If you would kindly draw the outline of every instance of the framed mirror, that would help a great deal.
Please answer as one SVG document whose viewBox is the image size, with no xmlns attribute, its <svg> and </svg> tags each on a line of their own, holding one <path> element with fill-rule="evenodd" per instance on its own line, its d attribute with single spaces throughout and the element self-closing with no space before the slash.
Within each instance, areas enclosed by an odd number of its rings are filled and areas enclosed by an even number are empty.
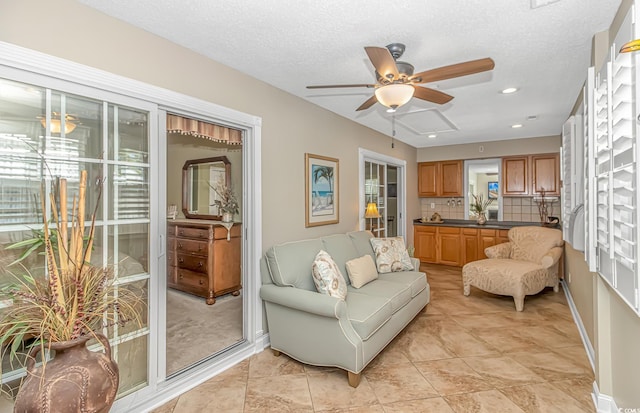
<svg viewBox="0 0 640 413">
<path fill-rule="evenodd" d="M 182 169 L 182 210 L 186 218 L 195 219 L 200 219 L 221 220 L 221 213 L 215 203 L 219 196 L 215 189 L 221 186 L 229 186 L 231 183 L 231 164 L 226 156 L 220 156 L 207 158 L 190 160 L 186 161 Z"/>
</svg>

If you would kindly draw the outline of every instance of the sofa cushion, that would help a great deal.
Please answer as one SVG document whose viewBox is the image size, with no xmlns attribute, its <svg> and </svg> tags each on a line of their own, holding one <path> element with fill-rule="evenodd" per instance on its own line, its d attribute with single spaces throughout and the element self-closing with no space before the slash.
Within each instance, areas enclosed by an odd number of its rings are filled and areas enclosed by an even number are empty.
<svg viewBox="0 0 640 413">
<path fill-rule="evenodd" d="M 279 286 L 291 286 L 304 289 L 311 291 L 316 291 L 312 274 L 312 264 L 317 254 L 323 247 L 321 239 L 310 239 L 312 240 L 296 241 L 274 246 L 266 252 L 267 265 L 274 283 Z"/>
<path fill-rule="evenodd" d="M 337 265 L 345 279 L 346 283 L 349 284 L 349 280 L 346 266 L 346 262 L 354 258 L 361 256 L 355 247 L 349 236 L 345 234 L 337 234 L 328 236 L 322 238 L 323 245 L 323 249 L 329 253 Z"/>
<path fill-rule="evenodd" d="M 370 255 L 366 255 L 346 262 L 346 267 L 351 285 L 355 288 L 359 288 L 378 278 L 378 274 L 375 263 Z"/>
<path fill-rule="evenodd" d="M 317 254 L 312 266 L 313 281 L 318 292 L 342 299 L 346 299 L 347 290 L 347 286 L 344 278 L 335 262 L 329 254 L 326 251 L 322 250 Z"/>
<path fill-rule="evenodd" d="M 347 233 L 351 240 L 358 253 L 351 258 L 366 255 L 370 255 L 375 262 L 375 255 L 372 247 L 370 241 L 371 238 L 373 238 L 373 234 L 369 231 L 356 231 Z"/>
<path fill-rule="evenodd" d="M 413 270 L 413 265 L 406 249 L 405 243 L 403 237 L 394 237 L 392 238 L 371 238 L 370 241 L 376 256 L 376 264 L 379 273 L 386 273 L 391 272 Z"/>
<path fill-rule="evenodd" d="M 391 305 L 392 313 L 394 313 L 406 305 L 411 300 L 412 296 L 411 286 L 407 284 L 382 280 L 383 279 L 379 279 L 371 282 L 358 289 L 353 288 L 353 286 L 348 286 L 349 294 L 353 291 L 373 297 L 377 297 L 385 299 L 389 301 Z"/>
<path fill-rule="evenodd" d="M 411 294 L 412 298 L 416 296 L 423 290 L 427 287 L 427 279 L 424 273 L 415 271 L 406 271 L 402 272 L 379 274 L 379 279 L 391 282 L 395 282 L 404 284 L 410 286 Z"/>
<path fill-rule="evenodd" d="M 391 303 L 388 299 L 381 297 L 371 296 L 367 294 L 362 294 L 354 289 L 349 292 L 346 299 L 349 320 L 357 334 L 365 341 L 370 337 L 391 318 L 393 313 Z"/>
</svg>

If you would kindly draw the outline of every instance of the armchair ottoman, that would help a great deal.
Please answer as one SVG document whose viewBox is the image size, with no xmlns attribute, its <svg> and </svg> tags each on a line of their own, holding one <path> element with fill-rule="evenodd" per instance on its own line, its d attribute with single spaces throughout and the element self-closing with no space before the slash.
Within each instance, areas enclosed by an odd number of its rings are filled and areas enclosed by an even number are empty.
<svg viewBox="0 0 640 413">
<path fill-rule="evenodd" d="M 536 294 L 548 286 L 553 288 L 555 292 L 559 292 L 559 280 L 558 273 L 559 261 L 562 255 L 562 234 L 559 230 L 541 227 L 515 227 L 509 230 L 509 242 L 493 246 L 485 249 L 485 253 L 489 258 L 468 263 L 462 269 L 463 283 L 463 294 L 469 297 L 472 286 L 493 294 L 513 296 L 515 305 L 517 311 L 524 311 L 524 296 Z"/>
</svg>

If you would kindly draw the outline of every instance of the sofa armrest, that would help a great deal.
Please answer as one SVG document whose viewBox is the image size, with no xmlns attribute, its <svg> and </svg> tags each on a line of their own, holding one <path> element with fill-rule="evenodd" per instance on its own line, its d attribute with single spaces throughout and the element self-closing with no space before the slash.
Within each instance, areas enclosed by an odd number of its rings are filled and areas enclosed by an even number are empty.
<svg viewBox="0 0 640 413">
<path fill-rule="evenodd" d="M 420 271 L 420 261 L 418 258 L 412 257 L 411 258 L 411 262 L 413 266 L 414 270 L 415 271 Z"/>
<path fill-rule="evenodd" d="M 503 243 L 488 247 L 484 251 L 485 255 L 489 258 L 506 259 L 510 257 L 511 251 L 511 241 Z"/>
<path fill-rule="evenodd" d="M 544 267 L 548 269 L 558 262 L 563 252 L 563 247 L 554 247 L 544 256 L 542 258 L 540 264 Z"/>
<path fill-rule="evenodd" d="M 260 295 L 263 300 L 301 311 L 327 317 L 339 319 L 347 316 L 347 309 L 345 301 L 328 295 L 293 287 L 282 287 L 270 284 L 271 285 L 263 285 L 260 290 Z"/>
</svg>

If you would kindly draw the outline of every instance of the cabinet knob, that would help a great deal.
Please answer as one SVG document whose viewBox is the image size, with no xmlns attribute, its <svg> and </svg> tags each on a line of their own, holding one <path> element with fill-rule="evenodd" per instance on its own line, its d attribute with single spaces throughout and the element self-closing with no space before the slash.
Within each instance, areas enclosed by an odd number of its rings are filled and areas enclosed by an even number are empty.
<svg viewBox="0 0 640 413">
<path fill-rule="evenodd" d="M 199 284 L 202 285 L 204 284 L 204 281 L 203 280 L 199 280 Z"/>
<path fill-rule="evenodd" d="M 181 279 L 183 279 L 183 275 L 181 275 L 183 274 L 179 275 L 179 279 L 183 280 Z"/>
<path fill-rule="evenodd" d="M 179 235 L 184 235 L 184 231 L 182 230 L 180 230 L 178 231 Z"/>
<path fill-rule="evenodd" d="M 201 261 L 198 262 L 198 267 L 203 267 L 203 262 Z"/>
<path fill-rule="evenodd" d="M 184 263 L 184 259 L 183 258 L 179 258 L 178 262 L 179 260 L 179 263 Z"/>
<path fill-rule="evenodd" d="M 184 246 L 180 243 L 178 243 L 178 248 L 182 249 L 183 247 Z"/>
</svg>

